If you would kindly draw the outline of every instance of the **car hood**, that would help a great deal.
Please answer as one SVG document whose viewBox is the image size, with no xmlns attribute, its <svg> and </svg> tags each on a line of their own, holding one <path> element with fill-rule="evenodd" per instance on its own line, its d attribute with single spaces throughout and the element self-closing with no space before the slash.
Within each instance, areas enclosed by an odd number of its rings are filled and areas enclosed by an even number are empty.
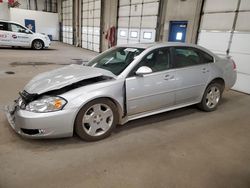
<svg viewBox="0 0 250 188">
<path fill-rule="evenodd" d="M 33 31 L 33 35 L 37 37 L 43 37 L 47 36 L 47 35 L 40 33 L 34 33 Z"/>
<path fill-rule="evenodd" d="M 92 67 L 80 65 L 70 65 L 64 67 L 47 72 L 38 75 L 31 80 L 24 88 L 24 90 L 31 94 L 41 94 L 50 91 L 60 89 L 67 86 L 75 83 L 81 81 L 92 78 L 103 76 L 114 78 L 116 77 L 114 74 L 109 71 L 103 69 Z"/>
</svg>

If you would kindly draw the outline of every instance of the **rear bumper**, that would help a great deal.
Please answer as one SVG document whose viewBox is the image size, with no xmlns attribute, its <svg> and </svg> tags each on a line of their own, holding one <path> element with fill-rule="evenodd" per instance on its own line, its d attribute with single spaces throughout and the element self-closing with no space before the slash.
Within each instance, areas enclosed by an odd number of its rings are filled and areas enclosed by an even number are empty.
<svg viewBox="0 0 250 188">
<path fill-rule="evenodd" d="M 45 113 L 35 113 L 24 110 L 18 109 L 18 107 L 10 106 L 6 106 L 5 112 L 7 119 L 9 123 L 15 132 L 24 137 L 36 139 L 47 138 L 53 138 L 70 137 L 73 135 L 74 113 L 70 111 L 64 110 L 55 112 Z"/>
<path fill-rule="evenodd" d="M 225 85 L 226 88 L 224 89 L 228 90 L 232 88 L 235 84 L 237 79 L 237 73 L 235 70 L 229 75 L 228 76 L 226 82 L 226 87 Z"/>
</svg>

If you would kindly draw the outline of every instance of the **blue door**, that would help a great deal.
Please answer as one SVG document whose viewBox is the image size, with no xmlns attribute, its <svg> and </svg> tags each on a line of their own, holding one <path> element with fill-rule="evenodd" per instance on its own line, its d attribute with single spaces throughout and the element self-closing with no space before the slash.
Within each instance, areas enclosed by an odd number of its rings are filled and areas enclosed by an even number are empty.
<svg viewBox="0 0 250 188">
<path fill-rule="evenodd" d="M 189 22 L 185 21 L 170 21 L 169 40 L 168 38 L 168 40 L 172 42 L 185 42 L 186 37 L 187 23 Z"/>
</svg>

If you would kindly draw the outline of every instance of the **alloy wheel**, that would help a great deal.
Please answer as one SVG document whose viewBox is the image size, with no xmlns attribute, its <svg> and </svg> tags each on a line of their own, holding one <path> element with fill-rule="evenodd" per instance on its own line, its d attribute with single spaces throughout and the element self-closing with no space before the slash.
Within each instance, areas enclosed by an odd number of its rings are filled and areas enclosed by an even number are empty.
<svg viewBox="0 0 250 188">
<path fill-rule="evenodd" d="M 208 108 L 212 108 L 217 107 L 215 106 L 219 103 L 220 97 L 221 96 L 220 89 L 218 87 L 214 86 L 212 86 L 208 91 L 206 97 L 206 104 Z"/>
<path fill-rule="evenodd" d="M 43 45 L 40 41 L 35 41 L 34 44 L 34 48 L 40 50 L 38 49 L 42 49 Z"/>
<path fill-rule="evenodd" d="M 112 110 L 108 105 L 104 104 L 96 104 L 88 108 L 88 109 L 85 113 L 82 120 L 82 124 L 83 128 L 88 135 L 93 136 L 99 136 L 104 134 L 109 130 L 113 123 L 114 119 L 114 115 Z"/>
</svg>

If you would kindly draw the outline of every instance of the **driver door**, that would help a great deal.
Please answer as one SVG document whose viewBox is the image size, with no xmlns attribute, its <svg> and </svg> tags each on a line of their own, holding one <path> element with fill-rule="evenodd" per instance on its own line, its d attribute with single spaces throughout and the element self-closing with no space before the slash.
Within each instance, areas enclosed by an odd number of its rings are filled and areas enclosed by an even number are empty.
<svg viewBox="0 0 250 188">
<path fill-rule="evenodd" d="M 126 80 L 126 96 L 127 112 L 129 116 L 141 113 L 146 112 L 163 109 L 167 107 L 173 106 L 175 103 L 175 87 L 176 83 L 175 76 L 175 70 L 171 69 L 172 65 L 171 63 L 170 48 L 161 48 L 153 51 L 146 55 L 143 59 L 134 69 L 130 74 Z M 137 76 L 136 72 L 141 66 L 146 66 L 152 69 L 152 73 L 146 74 L 142 76 Z"/>
<path fill-rule="evenodd" d="M 17 24 L 11 23 L 9 23 L 9 30 L 11 33 L 12 42 L 11 42 L 13 46 L 30 46 L 30 45 L 32 34 L 26 33 L 26 28 L 23 27 Z"/>
</svg>

